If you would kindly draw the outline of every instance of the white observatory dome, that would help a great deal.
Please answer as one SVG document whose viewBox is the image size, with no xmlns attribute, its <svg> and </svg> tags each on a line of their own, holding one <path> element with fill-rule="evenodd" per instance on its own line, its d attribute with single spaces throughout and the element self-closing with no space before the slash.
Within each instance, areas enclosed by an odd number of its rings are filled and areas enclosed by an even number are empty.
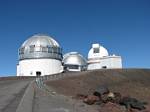
<svg viewBox="0 0 150 112">
<path fill-rule="evenodd" d="M 62 58 L 62 50 L 57 42 L 51 37 L 47 35 L 39 34 L 34 35 L 32 36 L 23 43 L 19 50 L 19 60 L 27 59 L 48 58 L 52 58 L 61 60 Z"/>
<path fill-rule="evenodd" d="M 63 62 L 65 67 L 68 67 L 68 69 L 79 69 L 76 71 L 81 71 L 83 68 L 84 70 L 87 64 L 86 60 L 82 55 L 77 52 L 71 52 L 66 54 L 63 56 Z M 75 70 L 70 70 L 73 71 Z"/>
<path fill-rule="evenodd" d="M 88 54 L 88 59 L 92 59 L 105 57 L 109 55 L 107 49 L 102 46 L 99 44 L 93 44 L 91 49 L 90 50 Z"/>
</svg>

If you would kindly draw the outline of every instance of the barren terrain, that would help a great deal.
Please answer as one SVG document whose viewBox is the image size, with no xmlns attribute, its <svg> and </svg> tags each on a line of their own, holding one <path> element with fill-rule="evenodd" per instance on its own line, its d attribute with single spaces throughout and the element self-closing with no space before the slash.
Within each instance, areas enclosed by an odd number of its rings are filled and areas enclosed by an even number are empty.
<svg viewBox="0 0 150 112">
<path fill-rule="evenodd" d="M 113 92 L 119 92 L 124 96 L 130 96 L 134 98 L 136 98 L 141 101 L 145 101 L 149 103 L 150 105 L 150 69 L 107 69 L 103 70 L 87 71 L 83 72 L 71 73 L 67 73 L 73 76 L 63 78 L 58 80 L 52 81 L 47 81 L 47 85 L 51 87 L 58 93 L 62 94 L 66 96 L 70 96 L 74 97 L 78 94 L 83 94 L 87 95 L 88 94 L 92 94 L 94 90 L 100 87 L 101 86 L 106 86 Z"/>
</svg>

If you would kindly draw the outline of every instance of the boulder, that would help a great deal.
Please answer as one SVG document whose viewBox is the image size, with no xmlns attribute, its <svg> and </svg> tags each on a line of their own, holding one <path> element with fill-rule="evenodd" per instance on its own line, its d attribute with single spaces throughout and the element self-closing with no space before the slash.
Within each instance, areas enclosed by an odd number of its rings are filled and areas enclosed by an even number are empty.
<svg viewBox="0 0 150 112">
<path fill-rule="evenodd" d="M 97 88 L 93 94 L 100 94 L 98 95 L 108 94 L 109 92 L 109 91 L 108 87 L 104 86 L 99 86 L 101 87 Z"/>
<path fill-rule="evenodd" d="M 89 105 L 91 105 L 101 100 L 100 99 L 98 96 L 90 95 L 88 95 L 87 98 L 84 99 L 83 102 Z"/>
</svg>

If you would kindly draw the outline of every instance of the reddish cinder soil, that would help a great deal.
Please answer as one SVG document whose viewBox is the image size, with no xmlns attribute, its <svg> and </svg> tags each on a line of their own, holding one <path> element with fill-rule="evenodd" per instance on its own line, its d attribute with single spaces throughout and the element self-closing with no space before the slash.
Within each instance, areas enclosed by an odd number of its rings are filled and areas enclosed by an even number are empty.
<svg viewBox="0 0 150 112">
<path fill-rule="evenodd" d="M 136 98 L 140 100 L 149 102 L 150 104 L 150 69 L 104 69 L 106 70 L 101 70 L 89 71 L 73 73 L 68 73 L 69 75 L 73 74 L 73 76 L 62 78 L 64 79 L 61 79 L 53 81 L 47 81 L 46 84 L 54 89 L 55 89 L 56 92 L 67 96 L 75 96 L 78 94 L 92 94 L 93 91 L 98 88 L 98 87 L 103 85 L 108 87 L 112 92 L 119 92 L 124 96 L 130 96 Z M 74 75 L 77 74 L 76 76 Z"/>
</svg>

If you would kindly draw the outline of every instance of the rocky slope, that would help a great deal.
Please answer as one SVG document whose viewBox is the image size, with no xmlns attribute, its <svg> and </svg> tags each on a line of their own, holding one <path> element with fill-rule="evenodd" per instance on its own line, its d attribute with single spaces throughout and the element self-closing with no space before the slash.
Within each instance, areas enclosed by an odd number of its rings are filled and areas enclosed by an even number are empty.
<svg viewBox="0 0 150 112">
<path fill-rule="evenodd" d="M 63 78 L 58 80 L 52 81 L 47 81 L 47 85 L 52 87 L 56 92 L 62 94 L 66 96 L 75 96 L 78 94 L 92 94 L 94 90 L 100 87 L 101 86 L 107 86 L 110 90 L 111 91 L 115 92 L 119 92 L 124 96 L 130 96 L 138 99 L 139 100 L 148 102 L 150 105 L 150 69 L 106 69 L 104 70 L 99 70 L 89 71 L 74 73 L 68 73 L 69 75 L 73 74 L 73 76 Z"/>
</svg>

